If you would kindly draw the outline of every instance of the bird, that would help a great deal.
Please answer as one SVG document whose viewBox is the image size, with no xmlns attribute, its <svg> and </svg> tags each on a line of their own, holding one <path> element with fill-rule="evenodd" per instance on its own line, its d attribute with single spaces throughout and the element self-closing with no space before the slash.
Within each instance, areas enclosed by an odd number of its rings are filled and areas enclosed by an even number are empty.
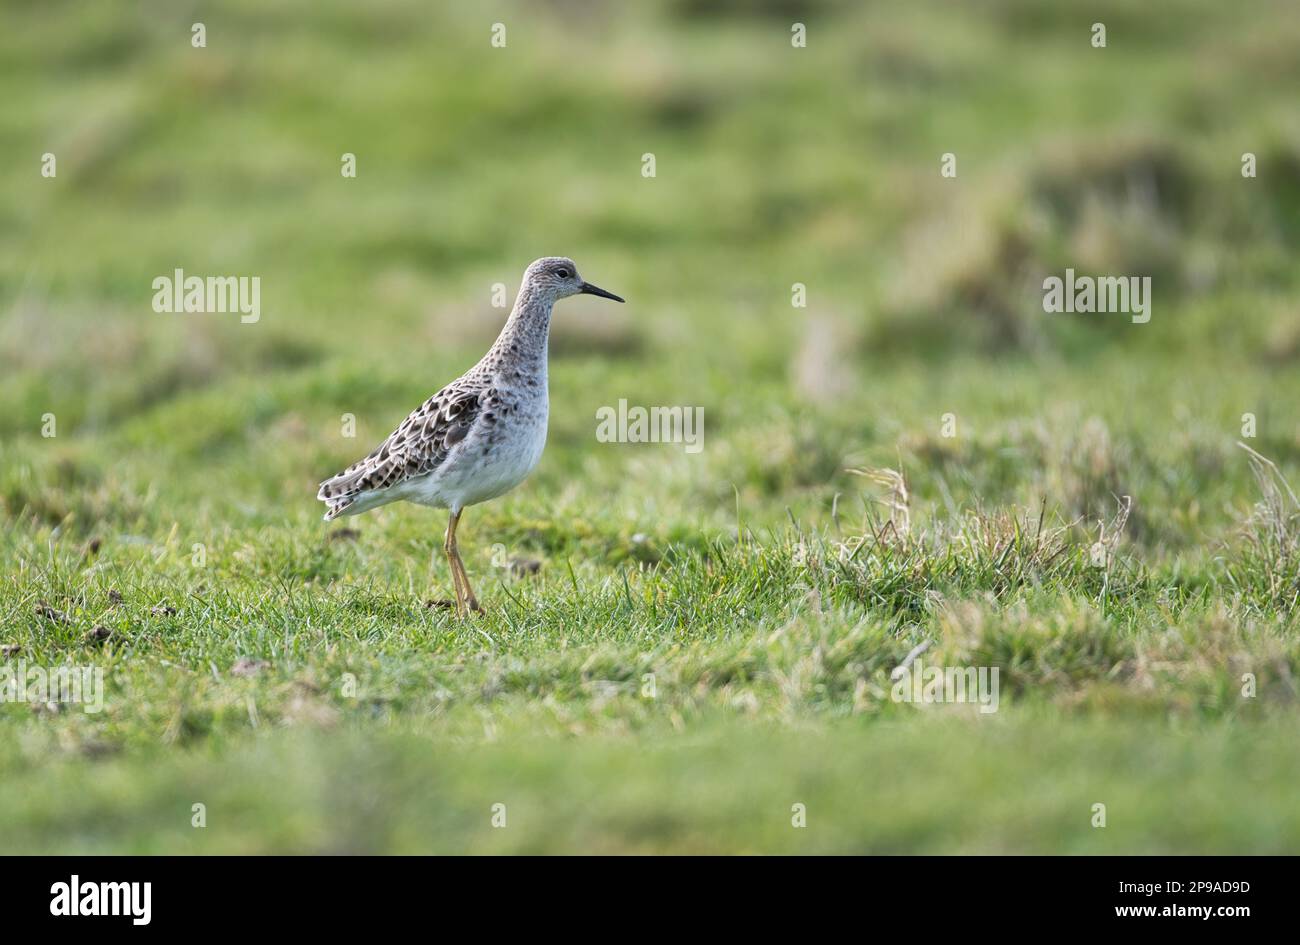
<svg viewBox="0 0 1300 945">
<path fill-rule="evenodd" d="M 358 514 L 399 500 L 450 511 L 443 542 L 460 617 L 481 611 L 458 551 L 456 533 L 464 508 L 497 498 L 520 484 L 538 464 L 544 450 L 548 424 L 548 339 L 553 306 L 558 300 L 583 293 L 623 303 L 625 299 L 582 279 L 572 258 L 543 256 L 526 267 L 514 306 L 494 343 L 476 365 L 415 408 L 390 435 L 366 457 L 320 483 L 317 498 L 326 503 L 325 521 Z"/>
</svg>

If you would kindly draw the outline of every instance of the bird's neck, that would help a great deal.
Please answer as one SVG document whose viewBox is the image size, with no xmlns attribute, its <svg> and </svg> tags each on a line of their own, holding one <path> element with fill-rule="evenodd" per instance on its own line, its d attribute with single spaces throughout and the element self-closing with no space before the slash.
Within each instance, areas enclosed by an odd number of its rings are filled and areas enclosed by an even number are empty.
<svg viewBox="0 0 1300 945">
<path fill-rule="evenodd" d="M 546 372 L 549 327 L 554 300 L 546 293 L 536 291 L 526 284 L 520 291 L 512 311 L 490 351 L 489 356 L 500 362 L 511 363 L 519 368 L 529 368 Z"/>
</svg>

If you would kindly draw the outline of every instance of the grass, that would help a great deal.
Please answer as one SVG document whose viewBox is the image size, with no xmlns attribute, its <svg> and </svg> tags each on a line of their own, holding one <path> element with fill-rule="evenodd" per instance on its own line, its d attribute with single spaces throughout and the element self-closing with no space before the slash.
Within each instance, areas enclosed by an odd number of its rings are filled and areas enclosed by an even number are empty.
<svg viewBox="0 0 1300 945">
<path fill-rule="evenodd" d="M 1256 0 L 1248 17 L 1197 1 L 1171 21 L 1122 4 L 1052 5 L 1000 0 L 983 5 L 756 4 L 718 12 L 701 5 L 493 4 L 481 11 L 232 2 L 207 13 L 208 48 L 190 48 L 188 15 L 161 7 L 45 5 L 14 11 L 0 45 L 10 160 L 0 182 L 0 642 L 10 664 L 102 668 L 105 710 L 0 702 L 0 833 L 20 852 L 852 852 L 1287 853 L 1300 845 L 1291 797 L 1300 651 L 1297 635 L 1300 317 L 1295 306 L 1300 134 L 1286 90 L 1300 77 L 1300 19 L 1289 5 Z M 630 298 L 625 308 L 571 299 L 554 319 L 549 449 L 525 487 L 465 514 L 460 547 L 487 614 L 466 623 L 426 601 L 450 596 L 438 512 L 393 506 L 325 527 L 314 484 L 370 449 L 415 405 L 476 360 L 505 317 L 489 300 L 536 255 L 571 254 L 592 280 Z M 1041 279 L 1065 270 L 1154 276 L 1153 320 L 1041 313 Z M 150 280 L 179 266 L 193 273 L 261 276 L 263 318 L 152 312 Z M 890 672 L 922 644 L 925 665 L 997 667 L 999 710 L 895 702 Z M 618 403 L 703 406 L 705 448 L 597 442 L 596 409 Z M 809 48 L 789 48 L 791 19 L 809 23 Z M 1090 23 L 1108 23 L 1108 49 L 1089 47 Z M 939 154 L 958 154 L 958 178 L 938 177 Z M 1240 177 L 1241 152 L 1258 153 L 1259 178 Z M 338 176 L 341 153 L 358 154 L 357 179 Z M 487 44 L 495 21 L 508 24 L 506 50 Z M 58 177 L 38 177 L 44 152 L 58 155 Z M 657 154 L 657 177 L 640 176 L 642 153 Z M 792 283 L 807 286 L 808 308 L 791 307 Z"/>
<path fill-rule="evenodd" d="M 820 734 L 699 719 L 688 736 L 669 728 L 639 743 L 625 736 L 595 735 L 555 743 L 512 733 L 477 746 L 425 734 L 274 733 L 213 757 L 203 752 L 170 758 L 162 770 L 116 759 L 68 762 L 58 778 L 42 779 L 40 791 L 4 790 L 15 828 L 6 835 L 9 850 L 29 852 L 58 847 L 94 852 L 173 853 L 269 853 L 287 850 L 326 853 L 1070 853 L 1288 852 L 1298 826 L 1288 778 L 1296 762 L 1294 740 L 1286 727 L 1260 726 L 1248 740 L 1222 724 L 1190 732 L 1170 732 L 1158 725 L 997 718 L 993 723 L 915 718 L 884 722 L 845 721 Z M 1106 828 L 1089 827 L 1097 803 L 1106 804 Z M 194 804 L 202 804 L 207 827 L 193 828 Z M 1244 790 L 1254 799 L 1247 808 L 1233 800 Z M 807 826 L 791 828 L 802 804 Z"/>
</svg>

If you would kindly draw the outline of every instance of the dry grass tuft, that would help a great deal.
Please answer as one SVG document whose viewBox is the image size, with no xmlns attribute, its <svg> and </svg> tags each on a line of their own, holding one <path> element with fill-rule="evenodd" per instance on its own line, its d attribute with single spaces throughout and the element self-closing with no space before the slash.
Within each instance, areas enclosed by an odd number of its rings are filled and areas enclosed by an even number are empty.
<svg viewBox="0 0 1300 945">
<path fill-rule="evenodd" d="M 1246 452 L 1261 496 L 1244 523 L 1241 543 L 1235 547 L 1226 562 L 1228 583 L 1250 603 L 1267 609 L 1271 607 L 1293 608 L 1300 600 L 1300 501 L 1276 463 L 1239 441 L 1238 446 Z"/>
</svg>

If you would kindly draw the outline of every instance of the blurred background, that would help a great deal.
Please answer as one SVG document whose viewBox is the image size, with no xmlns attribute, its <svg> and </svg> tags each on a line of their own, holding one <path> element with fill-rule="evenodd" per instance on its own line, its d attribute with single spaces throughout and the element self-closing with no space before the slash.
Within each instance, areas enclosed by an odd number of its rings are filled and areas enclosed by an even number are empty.
<svg viewBox="0 0 1300 945">
<path fill-rule="evenodd" d="M 629 297 L 624 308 L 575 299 L 556 318 L 552 454 L 540 473 L 555 488 L 578 470 L 627 485 L 630 517 L 643 495 L 663 494 L 704 522 L 736 483 L 758 507 L 820 509 L 854 463 L 903 458 L 920 500 L 1025 500 L 1051 489 L 1071 514 L 1098 514 L 1112 490 L 1170 510 L 1150 527 L 1164 541 L 1190 540 L 1232 495 L 1217 485 L 1246 411 L 1256 414 L 1260 451 L 1292 459 L 1298 427 L 1286 409 L 1300 341 L 1294 258 L 1300 234 L 1300 122 L 1294 104 L 1300 19 L 1291 3 L 1175 4 L 1157 15 L 1125 4 L 780 2 L 717 4 L 680 0 L 621 9 L 600 3 L 376 4 L 9 4 L 5 12 L 3 137 L 9 170 L 0 181 L 3 434 L 13 449 L 48 411 L 79 439 L 109 437 L 124 461 L 221 462 L 189 487 L 168 476 L 178 499 L 293 518 L 316 510 L 301 498 L 335 465 L 387 434 L 408 408 L 477 359 L 506 315 L 490 305 L 494 282 L 515 293 L 523 266 L 541 254 L 571 254 L 588 277 Z M 692 460 L 668 450 L 591 450 L 595 408 L 618 401 L 704 406 L 709 448 Z M 1044 315 L 1041 282 L 1069 266 L 1081 273 L 1152 276 L 1152 321 L 1137 326 L 1121 315 Z M 261 277 L 262 320 L 153 313 L 151 280 L 175 270 Z M 48 503 L 51 522 L 68 510 L 8 477 L 7 508 Z M 1096 470 L 1049 468 L 1072 450 L 1095 459 Z M 358 443 L 339 442 L 337 417 L 358 416 Z M 191 48 L 191 24 L 206 20 L 207 48 Z M 807 23 L 808 47 L 791 47 L 791 23 Z M 960 437 L 939 437 L 942 414 L 956 415 Z M 1242 179 L 1242 153 L 1257 154 L 1258 178 Z M 1092 48 L 1091 23 L 1106 23 L 1108 47 Z M 57 155 L 57 179 L 39 176 L 44 152 Z M 956 155 L 958 177 L 940 177 L 942 154 Z M 340 176 L 342 154 L 357 155 L 356 179 Z M 807 308 L 791 307 L 792 284 L 807 286 Z M 490 46 L 492 23 L 506 25 L 506 48 Z M 103 460 L 104 442 L 69 462 Z M 656 177 L 641 176 L 644 153 L 655 154 Z"/>
<path fill-rule="evenodd" d="M 268 608 L 278 582 L 422 595 L 440 579 L 440 516 L 388 509 L 354 521 L 362 540 L 333 542 L 320 522 L 315 483 L 367 452 L 414 406 L 477 361 L 506 318 L 492 291 L 503 282 L 510 305 L 527 262 L 552 253 L 574 257 L 584 277 L 629 299 L 623 307 L 585 298 L 562 302 L 553 321 L 550 446 L 528 486 L 467 516 L 461 547 L 472 575 L 491 573 L 494 548 L 541 564 L 533 601 L 591 585 L 623 593 L 622 575 L 747 529 L 831 528 L 878 514 L 855 467 L 895 467 L 905 473 L 914 528 L 977 509 L 1041 510 L 1048 521 L 1093 530 L 1133 496 L 1123 546 L 1181 594 L 1231 595 L 1234 579 L 1219 561 L 1260 496 L 1238 441 L 1251 414 L 1251 445 L 1291 476 L 1299 459 L 1300 9 L 1290 0 L 1050 3 L 1021 0 L 966 2 L 412 2 L 9 2 L 0 39 L 0 506 L 16 592 L 4 605 L 11 637 L 38 642 L 32 603 L 64 594 L 71 610 L 127 573 L 152 604 L 209 586 L 181 564 L 148 564 L 203 542 L 230 587 L 251 580 L 242 621 L 209 620 L 197 641 L 151 643 L 190 679 L 250 651 L 334 660 L 336 640 L 295 643 Z M 130 679 L 154 700 L 98 727 L 57 729 L 37 742 L 145 746 L 160 729 L 215 751 L 248 723 L 242 695 L 218 695 L 151 668 Z M 1138 325 L 1122 314 L 1044 314 L 1041 282 L 1069 267 L 1082 274 L 1151 276 L 1151 321 Z M 705 449 L 596 443 L 596 410 L 619 403 L 704 407 Z M 261 317 L 153 312 L 153 280 L 175 271 L 261 278 Z M 489 673 L 534 718 L 550 677 L 524 658 Z M 681 722 L 677 707 L 656 721 L 606 708 L 601 697 L 583 731 Z M 852 679 L 812 698 L 812 715 L 858 712 Z M 459 667 L 482 641 L 447 630 L 434 649 Z M 387 679 L 409 709 L 430 668 L 408 666 Z M 701 674 L 729 708 L 748 669 Z M 885 628 L 905 653 L 925 619 L 909 614 Z M 705 646 L 706 629 L 683 617 L 678 644 Z M 292 703 L 285 692 L 259 694 L 262 718 Z M 83 570 L 88 542 L 120 571 Z M 1151 625 L 1163 631 L 1165 598 L 1151 593 Z M 26 719 L 6 742 L 20 765 Z M 377 628 L 353 648 L 390 646 Z M 1271 584 L 1258 610 L 1290 598 Z M 807 47 L 791 46 L 792 24 L 806 24 Z M 43 154 L 56 155 L 57 177 L 41 177 Z M 940 176 L 943 154 L 956 156 L 956 178 Z M 191 46 L 191 25 L 202 22 L 207 47 Z M 1244 153 L 1256 155 L 1257 177 L 1242 177 Z M 356 178 L 339 173 L 346 153 L 356 155 Z M 1106 48 L 1091 45 L 1096 22 L 1106 25 Z M 1000 774 L 970 774 L 992 792 Z M 285 770 L 314 771 L 291 752 Z M 1175 750 L 1168 782 L 1184 778 Z"/>
</svg>

